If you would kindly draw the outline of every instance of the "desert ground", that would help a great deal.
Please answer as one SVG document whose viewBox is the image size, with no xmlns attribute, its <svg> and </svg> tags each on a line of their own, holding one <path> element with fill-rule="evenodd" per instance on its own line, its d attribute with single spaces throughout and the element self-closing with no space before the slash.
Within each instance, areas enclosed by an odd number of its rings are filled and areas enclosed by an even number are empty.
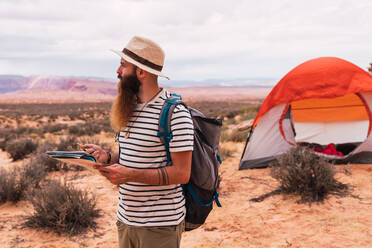
<svg viewBox="0 0 372 248">
<path fill-rule="evenodd" d="M 372 228 L 372 187 L 370 183 L 372 174 L 372 165 L 349 165 L 351 174 L 347 175 L 340 172 L 337 177 L 341 181 L 354 186 L 353 194 L 358 195 L 360 199 L 352 197 L 339 198 L 332 196 L 321 204 L 296 204 L 297 197 L 291 196 L 284 197 L 280 195 L 273 196 L 261 202 L 251 202 L 250 199 L 271 191 L 278 185 L 269 175 L 269 169 L 258 169 L 238 171 L 237 167 L 243 145 L 234 143 L 237 149 L 234 156 L 224 161 L 221 167 L 222 179 L 220 193 L 221 208 L 215 207 L 204 225 L 198 229 L 184 233 L 181 247 L 309 247 L 371 247 Z M 28 202 L 22 201 L 16 204 L 6 203 L 0 206 L 0 233 L 1 247 L 37 247 L 41 248 L 54 247 L 118 247 L 115 222 L 117 203 L 117 188 L 101 176 L 88 171 L 66 173 L 62 176 L 73 178 L 72 182 L 82 188 L 87 189 L 97 195 L 97 207 L 102 210 L 102 216 L 97 220 L 98 226 L 95 231 L 91 230 L 85 234 L 72 237 L 60 235 L 50 232 L 22 227 L 25 215 L 29 214 L 32 210 Z M 11 166 L 12 162 L 5 153 L 1 153 L 1 160 L 3 165 Z"/>
<path fill-rule="evenodd" d="M 220 168 L 221 181 L 220 190 L 221 209 L 215 206 L 204 225 L 198 229 L 183 234 L 181 245 L 182 248 L 197 247 L 331 247 L 372 247 L 372 165 L 364 164 L 338 165 L 336 178 L 343 183 L 347 183 L 353 188 L 352 195 L 344 197 L 330 196 L 323 203 L 299 204 L 297 196 L 285 195 L 274 195 L 260 202 L 251 202 L 251 198 L 260 196 L 277 188 L 279 184 L 270 175 L 270 168 L 238 171 L 238 167 L 245 139 L 232 140 L 225 137 L 221 145 L 228 148 L 231 154 L 225 158 Z M 100 175 L 87 170 L 79 171 L 70 171 L 57 171 L 48 173 L 47 178 L 57 178 L 68 182 L 95 195 L 97 202 L 97 208 L 101 210 L 101 216 L 96 219 L 97 228 L 76 236 L 60 235 L 45 229 L 32 229 L 23 225 L 25 218 L 33 213 L 33 207 L 28 201 L 22 200 L 16 203 L 6 202 L 0 205 L 0 247 L 37 247 L 41 248 L 54 247 L 118 247 L 115 221 L 116 217 L 118 189 Z M 65 129 L 52 134 L 46 133 L 43 139 L 56 140 L 77 130 L 67 128 L 81 125 L 81 117 L 71 118 L 64 108 L 61 115 L 50 113 L 43 115 L 41 110 L 31 117 L 24 114 L 27 108 L 25 105 L 0 106 L 1 127 L 14 128 L 20 125 L 41 128 L 46 125 L 66 124 Z M 195 105 L 216 116 L 215 108 L 224 115 L 224 132 L 236 128 L 239 124 L 252 118 L 251 108 L 241 111 L 242 102 L 218 105 L 214 103 L 205 105 L 201 103 Z M 7 169 L 27 163 L 31 155 L 22 160 L 12 161 L 8 153 L 0 150 L 0 167 Z M 91 120 L 103 118 L 107 112 L 94 110 L 90 112 L 83 108 L 79 115 Z M 111 132 L 100 132 L 89 136 L 108 143 L 115 149 Z M 251 101 L 252 105 L 247 101 L 245 106 L 256 107 L 257 101 Z M 11 113 L 3 109 L 17 109 L 17 114 Z"/>
</svg>

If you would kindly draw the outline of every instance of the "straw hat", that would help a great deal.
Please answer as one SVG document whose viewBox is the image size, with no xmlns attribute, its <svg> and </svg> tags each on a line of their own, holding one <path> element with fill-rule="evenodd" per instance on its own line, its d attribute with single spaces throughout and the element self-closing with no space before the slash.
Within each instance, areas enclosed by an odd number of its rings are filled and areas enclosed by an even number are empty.
<svg viewBox="0 0 372 248">
<path fill-rule="evenodd" d="M 165 55 L 162 49 L 154 42 L 146 38 L 134 36 L 122 51 L 110 50 L 117 54 L 125 60 L 150 73 L 169 79 L 170 78 L 165 75 L 161 72 L 163 67 Z"/>
</svg>

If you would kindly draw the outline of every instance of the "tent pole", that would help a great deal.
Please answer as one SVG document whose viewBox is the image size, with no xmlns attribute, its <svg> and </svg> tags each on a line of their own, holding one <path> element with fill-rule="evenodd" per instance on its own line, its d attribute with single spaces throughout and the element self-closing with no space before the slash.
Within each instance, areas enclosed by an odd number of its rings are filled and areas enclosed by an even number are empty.
<svg viewBox="0 0 372 248">
<path fill-rule="evenodd" d="M 246 142 L 244 148 L 240 161 L 240 163 L 245 153 L 247 145 L 249 141 L 253 131 L 253 125 L 252 125 L 249 132 Z"/>
</svg>

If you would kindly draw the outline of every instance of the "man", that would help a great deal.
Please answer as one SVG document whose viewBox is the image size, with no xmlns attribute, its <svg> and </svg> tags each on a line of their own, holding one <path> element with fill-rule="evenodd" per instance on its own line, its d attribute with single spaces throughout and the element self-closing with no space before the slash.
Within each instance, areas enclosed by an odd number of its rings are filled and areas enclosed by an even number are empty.
<svg viewBox="0 0 372 248">
<path fill-rule="evenodd" d="M 193 124 L 188 110 L 183 105 L 177 105 L 173 113 L 170 125 L 173 137 L 170 143 L 170 149 L 172 163 L 166 167 L 166 148 L 157 135 L 160 112 L 165 100 L 171 94 L 158 86 L 158 76 L 170 79 L 161 72 L 164 61 L 164 53 L 158 45 L 149 39 L 138 37 L 133 37 L 122 51 L 113 51 L 121 57 L 120 65 L 117 71 L 120 81 L 118 87 L 118 94 L 112 107 L 111 116 L 112 127 L 119 132 L 119 153 L 109 153 L 97 146 L 89 144 L 84 145 L 84 149 L 95 157 L 99 163 L 110 163 L 110 166 L 98 168 L 103 175 L 114 184 L 119 186 L 119 204 L 117 214 L 117 222 L 120 247 L 139 247 L 143 248 L 168 247 L 179 247 L 182 233 L 184 229 L 185 207 L 185 201 L 180 184 L 186 184 L 190 176 L 192 152 L 193 148 Z"/>
</svg>

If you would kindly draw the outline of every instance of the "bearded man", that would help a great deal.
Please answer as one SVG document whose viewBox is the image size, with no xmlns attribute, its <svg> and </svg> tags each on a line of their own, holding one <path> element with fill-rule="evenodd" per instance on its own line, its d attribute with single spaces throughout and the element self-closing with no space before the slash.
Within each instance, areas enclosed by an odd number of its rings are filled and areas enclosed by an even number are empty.
<svg viewBox="0 0 372 248">
<path fill-rule="evenodd" d="M 180 246 L 181 235 L 184 230 L 184 220 L 186 212 L 185 201 L 180 184 L 186 184 L 190 176 L 193 142 L 193 125 L 189 110 L 180 104 L 175 107 L 170 124 L 173 135 L 169 148 L 171 154 L 172 164 L 167 166 L 166 148 L 157 135 L 161 109 L 165 101 L 171 95 L 168 91 L 158 87 L 158 76 L 170 79 L 161 72 L 164 61 L 164 51 L 154 42 L 146 38 L 134 36 L 122 51 L 113 51 L 121 57 L 120 64 L 117 73 L 120 80 L 118 87 L 118 94 L 113 104 L 111 114 L 111 124 L 114 130 L 118 132 L 119 153 L 112 153 L 105 151 L 100 147 L 92 144 L 87 144 L 83 146 L 86 151 L 94 156 L 98 162 L 110 164 L 106 167 L 98 167 L 102 175 L 119 187 L 119 201 L 117 215 L 117 225 L 120 248 L 137 247 L 145 248 L 168 247 L 174 248 Z"/>
</svg>

